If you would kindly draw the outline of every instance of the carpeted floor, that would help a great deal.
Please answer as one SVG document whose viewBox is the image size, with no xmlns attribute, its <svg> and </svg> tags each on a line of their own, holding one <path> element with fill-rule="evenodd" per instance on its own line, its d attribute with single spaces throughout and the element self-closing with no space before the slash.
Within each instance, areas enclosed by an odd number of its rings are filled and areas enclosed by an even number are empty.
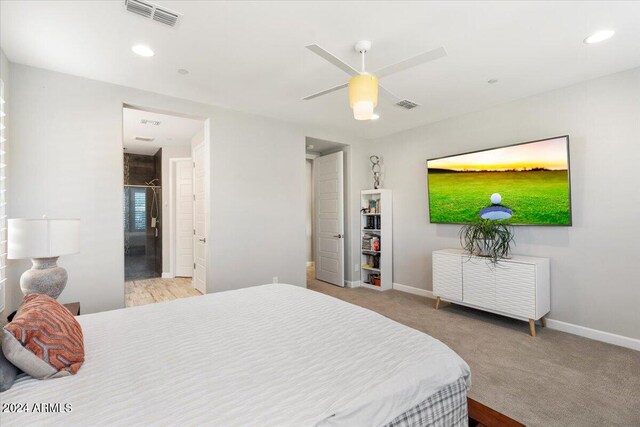
<svg viewBox="0 0 640 427">
<path fill-rule="evenodd" d="M 640 427 L 640 352 L 635 351 L 540 327 L 536 338 L 529 336 L 527 323 L 459 306 L 444 304 L 437 312 L 434 307 L 434 300 L 393 290 L 382 292 L 361 288 L 350 289 L 337 287 L 314 279 L 313 270 L 309 270 L 307 288 L 368 308 L 399 322 L 428 334 L 444 342 L 461 356 L 470 366 L 472 374 L 470 397 L 529 426 L 561 427 L 582 426 L 608 427 L 613 426 Z"/>
</svg>

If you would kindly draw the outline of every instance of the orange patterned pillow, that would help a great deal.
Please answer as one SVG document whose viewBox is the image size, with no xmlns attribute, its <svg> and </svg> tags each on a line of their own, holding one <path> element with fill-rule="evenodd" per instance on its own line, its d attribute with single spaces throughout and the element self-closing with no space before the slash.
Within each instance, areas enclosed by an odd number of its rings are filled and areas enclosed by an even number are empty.
<svg viewBox="0 0 640 427">
<path fill-rule="evenodd" d="M 71 313 L 62 305 L 48 295 L 40 294 L 27 294 L 22 305 L 12 322 L 3 327 L 2 350 L 7 359 L 28 374 L 35 378 L 41 379 L 61 377 L 77 373 L 84 361 L 83 335 L 80 325 Z"/>
</svg>

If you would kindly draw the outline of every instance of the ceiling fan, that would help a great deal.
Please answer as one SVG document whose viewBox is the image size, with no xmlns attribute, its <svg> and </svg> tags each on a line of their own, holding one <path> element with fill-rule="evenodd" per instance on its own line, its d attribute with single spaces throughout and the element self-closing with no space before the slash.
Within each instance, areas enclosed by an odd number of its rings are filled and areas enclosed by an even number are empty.
<svg viewBox="0 0 640 427">
<path fill-rule="evenodd" d="M 442 47 L 428 51 L 380 69 L 372 73 L 367 72 L 365 68 L 365 54 L 371 50 L 371 41 L 362 40 L 355 43 L 355 50 L 362 55 L 362 70 L 358 71 L 315 43 L 305 47 L 353 77 L 348 82 L 302 98 L 304 100 L 310 100 L 318 97 L 344 88 L 349 86 L 349 101 L 356 120 L 369 120 L 378 118 L 373 109 L 377 106 L 378 90 L 380 90 L 397 104 L 399 98 L 378 83 L 377 79 L 447 56 L 446 50 Z M 413 107 L 418 106 L 413 103 Z"/>
</svg>

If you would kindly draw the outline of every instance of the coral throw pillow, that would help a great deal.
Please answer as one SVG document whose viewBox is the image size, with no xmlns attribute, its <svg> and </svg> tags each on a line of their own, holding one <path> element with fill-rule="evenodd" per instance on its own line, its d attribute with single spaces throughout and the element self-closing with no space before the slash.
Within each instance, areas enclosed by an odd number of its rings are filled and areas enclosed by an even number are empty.
<svg viewBox="0 0 640 427">
<path fill-rule="evenodd" d="M 68 310 L 54 299 L 45 294 L 27 294 L 22 305 L 12 322 L 3 327 L 2 350 L 8 360 L 26 373 L 37 379 L 57 378 L 77 373 L 84 361 L 84 350 L 82 330 L 78 322 Z"/>
</svg>

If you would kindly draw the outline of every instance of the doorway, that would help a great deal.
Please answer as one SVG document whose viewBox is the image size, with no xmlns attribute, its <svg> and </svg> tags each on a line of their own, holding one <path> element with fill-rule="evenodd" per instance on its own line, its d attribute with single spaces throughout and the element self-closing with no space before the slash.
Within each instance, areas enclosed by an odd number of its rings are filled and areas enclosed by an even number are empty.
<svg viewBox="0 0 640 427">
<path fill-rule="evenodd" d="M 306 141 L 306 190 L 307 194 L 306 205 L 307 218 L 306 222 L 307 260 L 307 286 L 311 283 L 327 283 L 345 287 L 348 267 L 348 223 L 348 191 L 347 174 L 348 164 L 346 160 L 349 150 L 349 145 L 307 137 Z"/>
<path fill-rule="evenodd" d="M 193 239 L 196 221 L 195 178 L 195 165 L 194 150 L 196 146 L 208 146 L 205 136 L 205 120 L 124 105 L 123 110 L 123 195 L 125 286 L 125 307 L 134 306 L 191 296 L 202 295 L 206 291 L 205 286 L 196 286 L 196 249 Z M 209 167 L 203 153 L 200 168 Z"/>
</svg>

